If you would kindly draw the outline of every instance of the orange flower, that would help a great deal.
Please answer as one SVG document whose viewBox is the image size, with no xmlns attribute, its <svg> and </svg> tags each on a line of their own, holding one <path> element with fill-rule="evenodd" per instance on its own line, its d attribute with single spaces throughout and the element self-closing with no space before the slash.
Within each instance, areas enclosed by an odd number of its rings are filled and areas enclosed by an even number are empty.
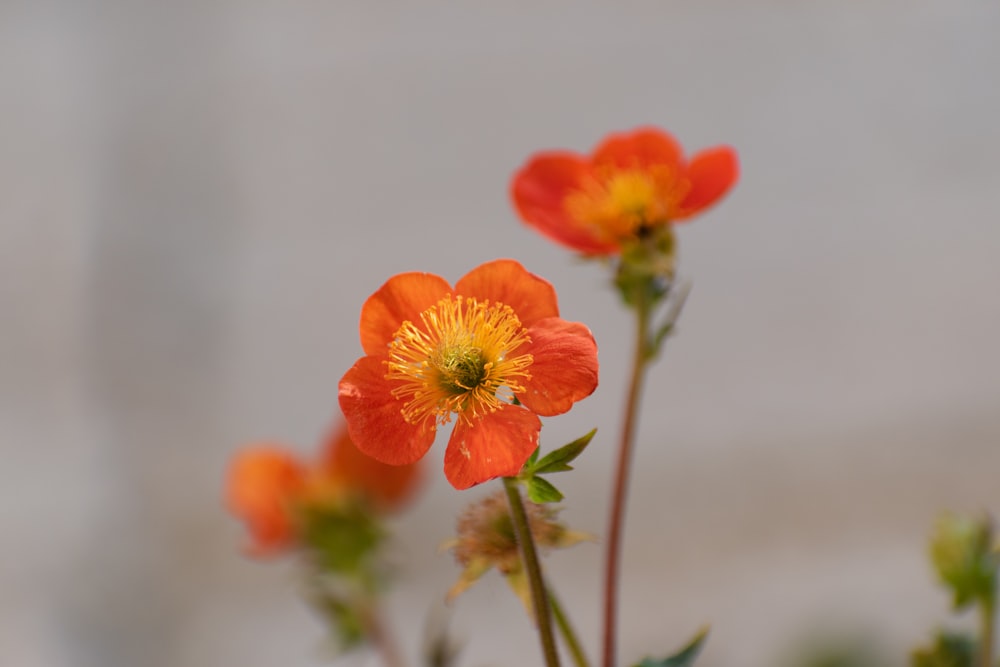
<svg viewBox="0 0 1000 667">
<path fill-rule="evenodd" d="M 281 444 L 264 443 L 247 448 L 236 455 L 230 466 L 226 489 L 226 503 L 230 511 L 246 523 L 251 539 L 247 552 L 256 556 L 275 555 L 293 546 L 300 541 L 302 509 L 337 507 L 346 502 L 360 503 L 378 515 L 398 508 L 412 496 L 420 480 L 419 465 L 391 466 L 374 460 L 358 451 L 349 436 L 346 426 L 342 425 L 332 431 L 324 445 L 319 459 L 316 463 L 302 461 Z"/>
<path fill-rule="evenodd" d="M 435 438 L 437 427 L 456 419 L 443 464 L 446 476 L 455 488 L 464 489 L 496 477 L 516 475 L 537 446 L 542 416 L 562 414 L 595 390 L 598 377 L 597 348 L 591 333 L 584 325 L 559 319 L 556 294 L 551 285 L 512 260 L 495 260 L 474 269 L 452 287 L 442 278 L 428 273 L 406 273 L 392 277 L 362 307 L 360 333 L 365 355 L 350 368 L 340 382 L 340 402 L 353 440 L 361 451 L 387 464 L 409 464 L 423 457 Z"/>
<path fill-rule="evenodd" d="M 522 220 L 549 238 L 587 255 L 613 255 L 621 252 L 622 245 L 641 238 L 657 228 L 688 219 L 720 200 L 737 181 L 739 168 L 735 151 L 726 145 L 703 150 L 686 161 L 680 144 L 669 134 L 656 128 L 641 128 L 631 132 L 608 135 L 589 157 L 566 151 L 536 153 L 514 176 L 510 194 Z"/>
<path fill-rule="evenodd" d="M 320 483 L 351 495 L 355 499 L 365 503 L 380 515 L 398 509 L 411 499 L 422 478 L 421 467 L 417 464 L 401 466 L 389 465 L 378 461 L 361 452 L 350 438 L 346 425 L 342 425 L 331 434 L 324 446 L 320 466 Z"/>
<path fill-rule="evenodd" d="M 226 503 L 230 511 L 246 523 L 251 540 L 247 550 L 251 555 L 264 556 L 279 553 L 294 544 L 297 538 L 293 509 L 294 503 L 304 487 L 306 476 L 306 467 L 292 455 L 279 446 L 267 443 L 247 448 L 236 455 L 230 465 L 226 488 Z"/>
</svg>

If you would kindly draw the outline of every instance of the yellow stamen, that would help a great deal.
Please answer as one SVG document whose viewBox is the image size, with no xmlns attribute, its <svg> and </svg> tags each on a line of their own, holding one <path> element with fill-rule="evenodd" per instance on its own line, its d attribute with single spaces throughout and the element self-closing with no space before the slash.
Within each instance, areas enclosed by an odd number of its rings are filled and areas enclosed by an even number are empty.
<svg viewBox="0 0 1000 667">
<path fill-rule="evenodd" d="M 502 304 L 449 295 L 420 314 L 421 326 L 407 320 L 395 334 L 389 349 L 387 380 L 401 382 L 392 391 L 392 396 L 405 402 L 400 412 L 408 423 L 417 424 L 433 416 L 437 425 L 449 422 L 453 413 L 470 422 L 511 402 L 515 393 L 524 392 L 523 382 L 531 378 L 527 370 L 533 360 L 530 354 L 510 356 L 513 351 L 530 340 L 525 329 L 511 307 Z"/>
<path fill-rule="evenodd" d="M 574 218 L 593 227 L 601 236 L 610 240 L 620 240 L 631 237 L 651 228 L 667 224 L 674 216 L 680 203 L 690 189 L 689 180 L 679 177 L 675 169 L 666 165 L 655 165 L 645 168 L 620 169 L 610 167 L 596 177 L 585 182 L 580 189 L 567 196 L 564 205 L 568 213 Z"/>
</svg>

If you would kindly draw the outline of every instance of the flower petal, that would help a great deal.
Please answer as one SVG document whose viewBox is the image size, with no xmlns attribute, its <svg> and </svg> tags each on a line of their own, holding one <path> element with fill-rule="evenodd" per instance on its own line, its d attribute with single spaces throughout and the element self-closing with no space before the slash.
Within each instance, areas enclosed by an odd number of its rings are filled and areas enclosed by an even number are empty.
<svg viewBox="0 0 1000 667">
<path fill-rule="evenodd" d="M 419 324 L 419 314 L 435 304 L 452 290 L 450 286 L 443 278 L 433 274 L 417 272 L 397 274 L 391 278 L 364 303 L 361 313 L 360 336 L 363 349 L 367 355 L 382 355 L 404 321 L 409 320 Z"/>
<path fill-rule="evenodd" d="M 619 168 L 647 167 L 651 165 L 663 165 L 679 167 L 683 164 L 683 149 L 673 136 L 657 128 L 647 127 L 628 132 L 611 134 L 604 139 L 593 152 L 592 161 L 595 167 L 599 168 L 603 165 L 610 165 Z"/>
<path fill-rule="evenodd" d="M 421 458 L 431 446 L 436 434 L 436 425 L 433 418 L 426 419 L 419 424 L 413 425 L 406 422 L 401 413 L 401 402 L 391 394 L 391 385 L 385 378 L 385 367 L 381 359 L 374 357 L 363 357 L 342 377 L 339 387 L 339 403 L 347 421 L 351 439 L 360 451 L 384 463 L 392 465 L 404 465 L 413 463 Z"/>
<path fill-rule="evenodd" d="M 251 555 L 260 556 L 273 555 L 292 545 L 296 537 L 291 513 L 293 504 L 304 483 L 306 474 L 305 466 L 292 454 L 280 447 L 268 442 L 248 448 L 238 453 L 231 462 L 227 476 L 226 491 L 226 503 L 229 510 L 245 522 L 251 539 L 247 550 Z"/>
<path fill-rule="evenodd" d="M 391 465 L 383 463 L 361 452 L 351 439 L 346 424 L 340 424 L 328 437 L 322 450 L 320 466 L 331 484 L 347 489 L 359 495 L 380 512 L 398 508 L 411 498 L 422 478 L 422 466 L 418 463 L 406 465 Z"/>
<path fill-rule="evenodd" d="M 461 419 L 457 420 L 445 454 L 444 469 L 446 477 L 455 488 L 461 490 L 497 477 L 517 475 L 533 451 L 537 448 L 541 423 L 538 417 L 528 410 L 515 406 L 506 406 L 476 420 L 470 425 Z"/>
<path fill-rule="evenodd" d="M 517 395 L 518 400 L 534 413 L 544 416 L 552 416 L 567 412 L 575 402 L 587 397 L 596 389 L 598 382 L 598 363 L 596 343 L 590 330 L 582 324 L 563 320 L 559 318 L 549 318 L 536 323 L 528 331 L 531 342 L 519 348 L 514 354 L 529 353 L 533 355 L 533 362 L 530 367 L 531 378 L 525 384 L 525 391 Z"/>
<path fill-rule="evenodd" d="M 567 213 L 564 202 L 567 196 L 578 189 L 590 173 L 588 161 L 576 153 L 553 151 L 537 154 L 516 173 L 511 184 L 511 196 L 515 207 L 524 222 L 552 240 L 585 254 L 596 255 L 614 253 L 618 247 L 597 236 L 592 228 L 582 224 Z"/>
<path fill-rule="evenodd" d="M 692 216 L 715 203 L 725 195 L 737 181 L 739 173 L 738 156 L 733 148 L 726 146 L 719 146 L 699 152 L 692 159 L 688 168 L 688 175 L 691 182 L 691 188 L 680 205 L 674 219 L 682 219 Z"/>
<path fill-rule="evenodd" d="M 457 282 L 455 289 L 456 293 L 466 297 L 474 297 L 480 300 L 488 299 L 492 302 L 499 302 L 511 307 L 525 328 L 540 319 L 558 316 L 557 296 L 554 288 L 549 282 L 536 275 L 529 272 L 518 262 L 508 259 L 499 259 L 481 265 L 472 270 Z"/>
</svg>

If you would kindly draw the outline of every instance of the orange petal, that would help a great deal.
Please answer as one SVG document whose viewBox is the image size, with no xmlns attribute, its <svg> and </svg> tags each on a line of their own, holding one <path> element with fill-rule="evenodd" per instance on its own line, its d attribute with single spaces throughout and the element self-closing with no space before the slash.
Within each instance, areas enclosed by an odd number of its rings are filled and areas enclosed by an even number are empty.
<svg viewBox="0 0 1000 667">
<path fill-rule="evenodd" d="M 373 357 L 363 357 L 342 377 L 339 387 L 339 403 L 347 422 L 351 439 L 360 451 L 386 464 L 395 465 L 411 464 L 420 459 L 430 447 L 436 434 L 433 418 L 414 425 L 407 423 L 401 413 L 402 403 L 391 395 L 391 385 L 384 379 L 385 367 L 381 359 Z"/>
<path fill-rule="evenodd" d="M 525 392 L 516 396 L 528 409 L 542 416 L 551 416 L 567 412 L 575 402 L 587 397 L 596 389 L 598 382 L 598 363 L 596 343 L 590 330 L 582 324 L 549 317 L 529 328 L 530 343 L 518 349 L 515 354 L 529 353 L 533 355 L 533 361 L 530 367 L 531 378 L 525 384 Z"/>
<path fill-rule="evenodd" d="M 592 163 L 599 168 L 603 165 L 610 165 L 621 168 L 647 167 L 651 165 L 665 165 L 677 168 L 683 164 L 683 149 L 673 136 L 657 128 L 647 127 L 627 132 L 608 135 L 594 151 L 592 157 Z"/>
<path fill-rule="evenodd" d="M 617 246 L 599 238 L 590 228 L 578 222 L 566 212 L 564 203 L 567 196 L 578 189 L 589 174 L 589 165 L 586 159 L 574 153 L 564 152 L 548 152 L 537 154 L 515 174 L 511 186 L 511 195 L 515 208 L 524 222 L 552 240 L 582 253 L 593 255 L 609 254 L 617 251 Z"/>
<path fill-rule="evenodd" d="M 557 294 L 550 283 L 536 275 L 529 272 L 518 262 L 508 259 L 499 259 L 481 265 L 471 271 L 456 283 L 455 292 L 466 297 L 474 297 L 480 300 L 488 299 L 492 302 L 499 302 L 509 306 L 514 310 L 523 326 L 528 327 L 537 320 L 550 317 L 558 316 Z"/>
<path fill-rule="evenodd" d="M 451 291 L 451 286 L 443 278 L 429 273 L 412 272 L 395 275 L 391 278 L 369 298 L 362 307 L 360 333 L 362 346 L 367 355 L 376 355 L 385 354 L 387 347 L 404 321 L 409 320 L 419 324 L 420 313 L 436 303 Z"/>
<path fill-rule="evenodd" d="M 719 146 L 700 152 L 693 157 L 688 168 L 688 175 L 692 185 L 691 189 L 681 203 L 674 219 L 683 219 L 691 216 L 714 204 L 728 192 L 738 179 L 739 171 L 738 156 L 733 148 L 726 146 Z"/>
<path fill-rule="evenodd" d="M 379 511 L 389 511 L 399 507 L 411 498 L 422 477 L 422 466 L 418 463 L 406 465 L 390 465 L 382 463 L 360 451 L 351 439 L 346 425 L 342 424 L 332 432 L 325 443 L 322 455 L 321 466 L 332 484 L 339 485 L 361 495 Z"/>
<path fill-rule="evenodd" d="M 537 416 L 524 408 L 513 406 L 507 406 L 476 420 L 471 426 L 461 419 L 457 420 L 445 454 L 444 469 L 446 477 L 455 488 L 461 490 L 497 477 L 517 475 L 533 451 L 537 448 L 541 422 Z"/>
<path fill-rule="evenodd" d="M 226 486 L 226 503 L 229 510 L 246 523 L 251 539 L 248 550 L 252 555 L 262 556 L 276 553 L 290 546 L 295 540 L 295 531 L 291 514 L 291 507 L 305 480 L 306 474 L 305 468 L 293 455 L 278 447 L 270 444 L 262 444 L 241 451 L 233 458 L 228 471 Z"/>
</svg>

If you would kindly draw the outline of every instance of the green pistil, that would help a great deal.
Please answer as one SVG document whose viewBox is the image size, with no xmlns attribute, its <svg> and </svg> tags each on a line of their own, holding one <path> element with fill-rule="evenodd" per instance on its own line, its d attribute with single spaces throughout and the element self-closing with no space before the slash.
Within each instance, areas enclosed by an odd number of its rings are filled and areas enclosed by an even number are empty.
<svg viewBox="0 0 1000 667">
<path fill-rule="evenodd" d="M 463 394 L 477 387 L 487 376 L 486 362 L 480 350 L 473 348 L 451 348 L 442 351 L 436 365 L 440 374 L 440 388 L 449 394 L 456 395 Z"/>
</svg>

